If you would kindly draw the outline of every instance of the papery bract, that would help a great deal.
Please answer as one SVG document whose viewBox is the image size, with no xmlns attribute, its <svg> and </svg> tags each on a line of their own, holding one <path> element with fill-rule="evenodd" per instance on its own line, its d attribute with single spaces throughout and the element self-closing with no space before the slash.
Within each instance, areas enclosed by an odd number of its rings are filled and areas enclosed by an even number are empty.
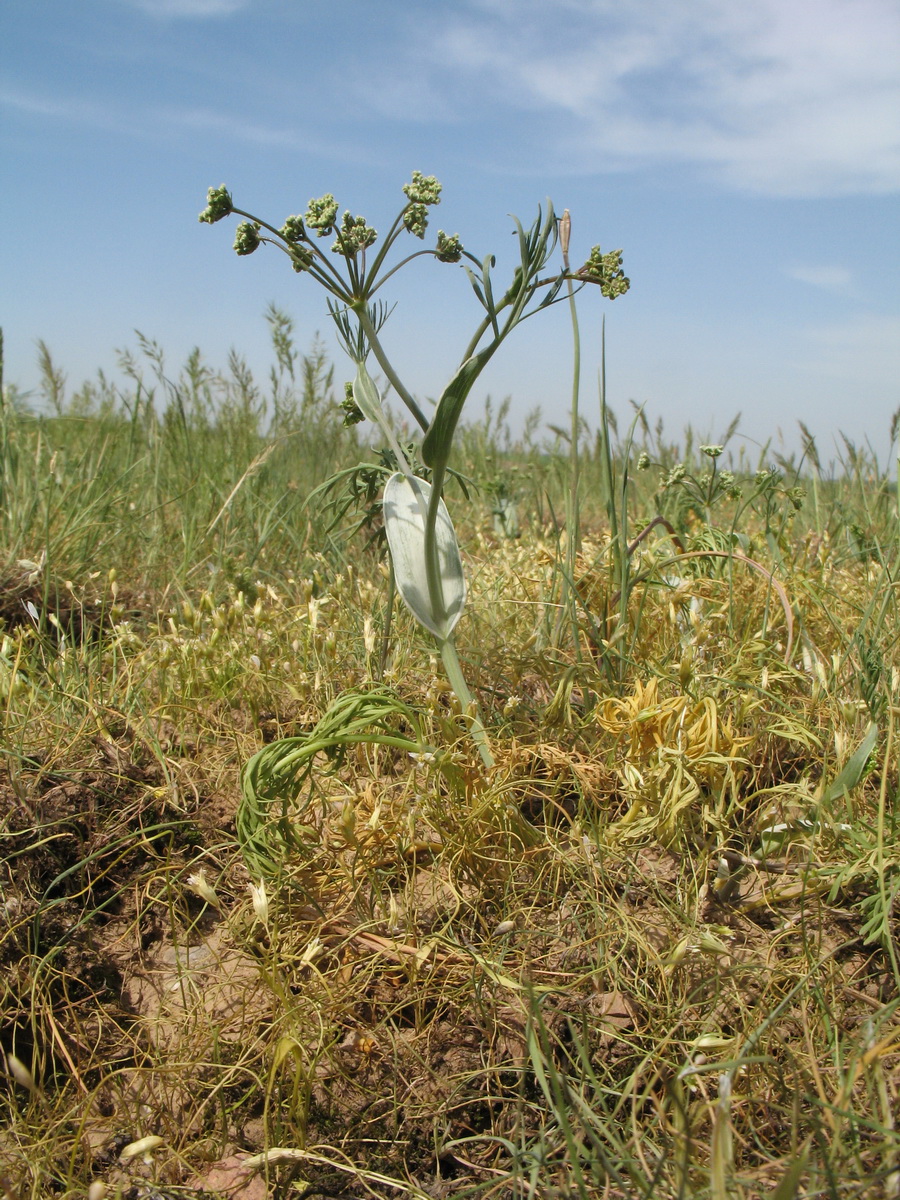
<svg viewBox="0 0 900 1200">
<path fill-rule="evenodd" d="M 435 528 L 442 605 L 435 605 L 429 590 L 426 566 L 426 515 L 431 495 L 431 484 L 396 472 L 386 483 L 383 500 L 384 521 L 398 593 L 420 623 L 442 642 L 450 636 L 462 613 L 466 596 L 465 575 L 456 536 L 445 502 L 440 500 Z"/>
</svg>

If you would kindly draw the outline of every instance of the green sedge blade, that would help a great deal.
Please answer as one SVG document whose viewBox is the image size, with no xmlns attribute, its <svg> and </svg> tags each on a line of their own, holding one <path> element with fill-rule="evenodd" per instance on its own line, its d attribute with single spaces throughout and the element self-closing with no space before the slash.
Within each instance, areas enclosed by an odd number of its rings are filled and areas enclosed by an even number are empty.
<svg viewBox="0 0 900 1200">
<path fill-rule="evenodd" d="M 449 637 L 463 611 L 466 595 L 464 570 L 454 528 L 444 501 L 440 501 L 435 528 L 441 596 L 440 606 L 433 603 L 428 583 L 425 546 L 426 514 L 431 494 L 431 484 L 396 472 L 386 483 L 383 499 L 383 516 L 398 592 L 416 619 L 441 642 Z"/>
</svg>

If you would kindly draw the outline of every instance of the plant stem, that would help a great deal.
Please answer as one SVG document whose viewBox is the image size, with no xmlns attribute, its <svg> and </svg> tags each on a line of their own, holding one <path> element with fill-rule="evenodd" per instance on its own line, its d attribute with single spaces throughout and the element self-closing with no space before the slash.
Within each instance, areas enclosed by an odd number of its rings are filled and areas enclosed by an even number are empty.
<svg viewBox="0 0 900 1200">
<path fill-rule="evenodd" d="M 353 308 L 367 340 L 378 362 L 388 379 L 423 431 L 427 431 L 429 423 L 416 401 L 401 382 L 381 345 L 375 328 L 371 321 L 365 303 Z"/>
<path fill-rule="evenodd" d="M 388 593 L 385 604 L 385 611 L 381 644 L 381 649 L 378 670 L 378 682 L 383 684 L 391 642 L 393 614 L 396 591 L 395 577 L 392 559 L 388 556 L 389 569 L 388 586 Z"/>
<path fill-rule="evenodd" d="M 887 705 L 888 724 L 886 743 L 879 795 L 876 829 L 876 849 L 875 864 L 878 880 L 878 886 L 882 908 L 885 914 L 890 914 L 894 896 L 888 897 L 888 880 L 885 859 L 887 794 L 894 739 L 894 706 Z M 900 980 L 900 966 L 893 937 L 888 924 L 888 932 L 884 942 L 891 966 L 895 984 Z"/>
<path fill-rule="evenodd" d="M 426 577 L 431 605 L 436 620 L 442 623 L 446 618 L 446 614 L 438 553 L 436 529 L 445 471 L 445 462 L 435 463 L 432 472 L 431 489 L 427 511 L 425 515 L 425 529 L 424 538 Z"/>
<path fill-rule="evenodd" d="M 451 686 L 462 706 L 464 718 L 469 721 L 471 734 L 477 746 L 483 763 L 488 770 L 496 764 L 491 752 L 486 732 L 479 716 L 476 703 L 469 690 L 464 677 L 453 639 L 451 637 L 438 642 L 443 663 Z"/>
<path fill-rule="evenodd" d="M 577 610 L 577 596 L 575 585 L 577 558 L 580 548 L 579 477 L 579 450 L 578 446 L 580 427 L 579 403 L 580 383 L 580 333 L 575 298 L 571 278 L 567 278 L 567 284 L 573 335 L 573 383 L 571 415 L 570 470 L 571 475 L 567 519 L 567 567 L 565 584 L 567 597 L 567 610 L 572 629 L 573 644 L 576 655 L 580 660 L 581 650 Z M 564 256 L 566 270 L 568 270 L 568 257 L 567 252 Z"/>
<path fill-rule="evenodd" d="M 610 546 L 612 562 L 612 577 L 618 591 L 619 607 L 618 629 L 622 628 L 627 618 L 630 564 L 628 553 L 627 527 L 624 484 L 620 497 L 617 487 L 616 473 L 611 450 L 609 416 L 606 395 L 605 317 L 601 325 L 601 360 L 599 376 L 601 449 L 600 458 L 602 487 L 604 494 L 604 501 L 610 528 Z M 620 656 L 617 675 L 621 678 L 624 668 L 624 663 Z"/>
</svg>

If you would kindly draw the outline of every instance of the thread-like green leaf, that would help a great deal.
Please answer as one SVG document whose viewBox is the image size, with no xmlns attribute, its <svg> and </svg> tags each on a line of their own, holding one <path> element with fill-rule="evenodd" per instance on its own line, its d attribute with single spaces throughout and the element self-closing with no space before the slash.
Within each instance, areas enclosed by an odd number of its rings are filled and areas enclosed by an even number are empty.
<svg viewBox="0 0 900 1200">
<path fill-rule="evenodd" d="M 465 576 L 455 532 L 445 503 L 440 501 L 435 528 L 437 555 L 442 601 L 440 606 L 433 604 L 428 583 L 425 546 L 426 515 L 431 494 L 431 484 L 396 472 L 386 483 L 383 500 L 383 515 L 397 589 L 404 602 L 419 622 L 441 641 L 448 639 L 462 612 L 466 596 Z"/>
</svg>

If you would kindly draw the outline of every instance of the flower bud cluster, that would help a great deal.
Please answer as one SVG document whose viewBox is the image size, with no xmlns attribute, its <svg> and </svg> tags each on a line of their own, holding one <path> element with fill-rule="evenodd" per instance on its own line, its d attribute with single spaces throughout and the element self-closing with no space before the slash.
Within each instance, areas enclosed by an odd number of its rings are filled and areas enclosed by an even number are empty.
<svg viewBox="0 0 900 1200">
<path fill-rule="evenodd" d="M 733 500 L 739 500 L 742 496 L 742 489 L 737 483 L 733 472 L 726 470 L 718 472 L 718 480 L 720 487 L 724 489 L 729 498 Z"/>
<path fill-rule="evenodd" d="M 313 253 L 301 244 L 309 241 L 303 219 L 297 215 L 291 215 L 286 220 L 279 233 L 287 244 L 293 269 L 298 273 L 308 270 L 313 261 Z"/>
<path fill-rule="evenodd" d="M 440 203 L 440 194 L 443 187 L 434 176 L 425 176 L 417 170 L 412 172 L 412 181 L 404 185 L 402 190 L 412 203 L 428 206 Z"/>
<path fill-rule="evenodd" d="M 259 223 L 246 221 L 240 223 L 236 230 L 234 249 L 239 256 L 251 255 L 259 246 L 261 240 L 259 235 L 260 227 Z"/>
<path fill-rule="evenodd" d="M 439 230 L 437 238 L 436 256 L 439 261 L 451 263 L 459 262 L 463 252 L 463 248 L 459 235 L 446 235 L 443 230 Z"/>
<path fill-rule="evenodd" d="M 780 480 L 780 473 L 777 467 L 773 465 L 766 469 L 758 470 L 755 475 L 755 483 L 760 486 L 777 484 Z"/>
<path fill-rule="evenodd" d="M 334 229 L 338 211 L 338 204 L 330 193 L 318 199 L 310 199 L 305 216 L 305 222 L 308 227 L 316 230 L 319 237 L 327 236 Z"/>
<path fill-rule="evenodd" d="M 423 239 L 427 226 L 427 205 L 416 202 L 408 205 L 403 215 L 403 224 L 408 231 L 418 237 Z"/>
<path fill-rule="evenodd" d="M 419 238 L 423 238 L 427 227 L 427 207 L 440 203 L 440 193 L 443 187 L 434 176 L 424 176 L 420 171 L 414 171 L 411 182 L 403 186 L 403 191 L 410 201 L 403 213 L 403 223 L 406 229 Z"/>
<path fill-rule="evenodd" d="M 602 294 L 610 300 L 626 293 L 630 287 L 630 281 L 624 274 L 622 267 L 623 253 L 620 249 L 603 254 L 599 246 L 594 246 L 587 261 L 575 274 L 586 281 L 599 284 Z"/>
<path fill-rule="evenodd" d="M 352 256 L 374 243 L 378 237 L 375 229 L 367 226 L 365 218 L 361 216 L 353 217 L 349 211 L 345 211 L 342 220 L 340 231 L 331 249 L 336 253 Z"/>
<path fill-rule="evenodd" d="M 293 215 L 288 217 L 279 232 L 286 242 L 290 245 L 295 245 L 308 239 L 306 233 L 303 220 L 300 216 Z"/>
<path fill-rule="evenodd" d="M 209 223 L 215 223 L 231 213 L 233 209 L 232 197 L 224 184 L 217 188 L 208 188 L 207 206 L 199 215 L 199 221 Z"/>
<path fill-rule="evenodd" d="M 344 386 L 345 390 L 345 397 L 341 404 L 344 415 L 342 424 L 346 427 L 350 427 L 359 423 L 365 420 L 365 415 L 359 407 L 354 398 L 354 386 L 352 382 L 346 382 Z"/>
<path fill-rule="evenodd" d="M 296 272 L 302 272 L 308 270 L 312 264 L 313 260 L 313 255 L 309 250 L 299 245 L 291 247 L 290 253 L 292 269 Z"/>
</svg>

